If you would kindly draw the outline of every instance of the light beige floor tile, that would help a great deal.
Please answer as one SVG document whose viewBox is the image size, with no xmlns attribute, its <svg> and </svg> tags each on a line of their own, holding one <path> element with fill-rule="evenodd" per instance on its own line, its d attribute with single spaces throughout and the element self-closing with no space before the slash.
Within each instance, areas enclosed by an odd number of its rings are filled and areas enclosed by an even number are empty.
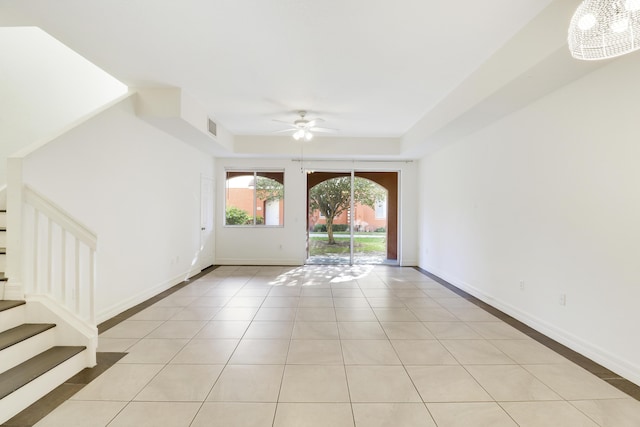
<svg viewBox="0 0 640 427">
<path fill-rule="evenodd" d="M 197 298 L 189 307 L 224 307 L 231 298 L 231 296 L 216 295 L 214 296 L 202 296 Z M 216 294 L 223 291 L 217 290 L 213 290 Z M 227 292 L 227 294 L 233 294 L 234 293 Z"/>
<path fill-rule="evenodd" d="M 406 306 L 410 308 L 442 308 L 442 306 L 438 304 L 435 300 L 423 294 L 421 297 L 411 298 L 404 298 L 403 300 Z"/>
<path fill-rule="evenodd" d="M 574 364 L 560 364 L 558 365 L 524 365 L 523 367 L 564 398 L 568 400 L 577 400 L 619 398 L 625 398 L 629 396 L 599 378 Z"/>
<path fill-rule="evenodd" d="M 388 288 L 370 289 L 363 289 L 362 292 L 367 299 L 374 298 L 393 298 L 395 297 L 392 289 Z"/>
<path fill-rule="evenodd" d="M 490 401 L 494 400 L 490 396 L 464 368 L 460 366 L 406 366 L 407 370 L 422 398 L 426 402 L 459 402 L 482 401 Z"/>
<path fill-rule="evenodd" d="M 389 297 L 379 297 L 377 298 L 367 297 L 370 306 L 374 308 L 404 308 L 405 306 L 404 302 L 399 298 L 395 297 L 392 293 Z"/>
<path fill-rule="evenodd" d="M 339 308 L 370 308 L 369 303 L 366 298 L 362 297 L 349 297 L 351 298 L 343 297 L 334 297 L 334 307 Z"/>
<path fill-rule="evenodd" d="M 496 401 L 524 401 L 547 400 L 562 400 L 562 398 L 524 369 L 517 365 L 469 365 L 465 368 Z"/>
<path fill-rule="evenodd" d="M 456 360 L 437 340 L 391 340 L 392 344 L 396 351 L 401 361 L 405 365 L 459 365 Z"/>
<path fill-rule="evenodd" d="M 129 320 L 168 320 L 172 317 L 178 312 L 182 310 L 182 307 L 153 307 L 153 306 L 145 309 L 130 317 Z"/>
<path fill-rule="evenodd" d="M 136 401 L 189 401 L 200 402 L 204 401 L 222 370 L 224 365 L 166 365 L 140 393 L 135 398 Z"/>
<path fill-rule="evenodd" d="M 304 292 L 299 303 L 299 307 L 329 307 L 333 308 L 333 298 L 329 296 L 330 297 L 310 296 L 304 296 Z"/>
<path fill-rule="evenodd" d="M 414 314 L 420 321 L 429 322 L 441 322 L 456 321 L 459 319 L 446 309 L 442 308 L 432 308 L 429 307 L 425 308 L 413 308 L 411 309 Z"/>
<path fill-rule="evenodd" d="M 427 406 L 436 422 L 439 427 L 519 427 L 500 406 L 493 402 L 481 403 L 477 402 L 475 403 L 428 403 Z M 547 426 L 566 426 L 563 424 L 550 424 Z"/>
<path fill-rule="evenodd" d="M 256 308 L 261 306 L 265 298 L 264 296 L 237 296 L 237 294 L 224 306 L 229 308 L 235 307 Z"/>
<path fill-rule="evenodd" d="M 371 308 L 349 308 L 339 307 L 335 309 L 337 321 L 372 321 L 377 322 L 377 318 Z"/>
<path fill-rule="evenodd" d="M 472 329 L 466 324 L 460 321 L 454 322 L 425 322 L 423 323 L 433 334 L 437 339 L 483 339 L 480 335 Z"/>
<path fill-rule="evenodd" d="M 343 359 L 340 340 L 292 340 L 290 344 L 287 360 L 287 364 L 300 364 L 323 365 L 343 365 Z"/>
<path fill-rule="evenodd" d="M 322 287 L 310 288 L 303 288 L 301 294 L 303 298 L 308 297 L 315 297 L 332 298 L 332 292 L 330 286 L 323 286 Z"/>
<path fill-rule="evenodd" d="M 293 308 L 298 307 L 299 303 L 300 297 L 284 297 L 268 296 L 264 301 L 261 307 L 266 308 Z"/>
<path fill-rule="evenodd" d="M 70 398 L 73 400 L 97 400 L 130 401 L 135 397 L 163 367 L 165 365 L 145 364 L 116 364 L 88 384 L 77 393 Z"/>
<path fill-rule="evenodd" d="M 469 326 L 481 335 L 483 338 L 491 340 L 525 340 L 530 339 L 527 335 L 521 332 L 509 325 L 501 321 L 496 322 L 470 322 Z"/>
<path fill-rule="evenodd" d="M 301 307 L 298 310 L 296 317 L 296 321 L 305 322 L 336 322 L 335 312 L 334 308 Z"/>
<path fill-rule="evenodd" d="M 391 344 L 388 340 L 341 340 L 344 360 L 345 365 L 400 365 L 401 362 Z"/>
<path fill-rule="evenodd" d="M 279 402 L 305 402 L 309 403 L 320 402 L 349 402 L 349 394 L 346 380 L 345 371 L 343 366 L 309 365 L 286 365 L 279 398 Z"/>
<path fill-rule="evenodd" d="M 431 340 L 435 339 L 434 335 L 420 322 L 382 322 L 381 325 L 389 339 L 416 339 Z"/>
<path fill-rule="evenodd" d="M 360 339 L 375 340 L 386 340 L 387 336 L 378 322 L 339 322 L 338 327 L 340 339 L 345 340 L 356 340 Z"/>
<path fill-rule="evenodd" d="M 205 321 L 178 321 L 168 320 L 150 333 L 146 338 L 192 338 L 208 323 Z"/>
<path fill-rule="evenodd" d="M 337 324 L 336 322 L 308 322 L 298 321 L 294 323 L 292 339 L 317 339 L 321 340 L 328 339 L 339 339 Z"/>
<path fill-rule="evenodd" d="M 386 322 L 407 321 L 414 322 L 419 320 L 409 309 L 405 308 L 375 308 L 374 312 L 376 316 L 380 322 Z"/>
<path fill-rule="evenodd" d="M 132 346 L 140 340 L 137 338 L 106 338 L 102 336 L 99 336 L 98 341 L 98 345 L 97 352 L 125 352 Z"/>
<path fill-rule="evenodd" d="M 219 307 L 184 307 L 181 311 L 177 312 L 170 320 L 211 320 L 220 309 Z"/>
<path fill-rule="evenodd" d="M 451 297 L 447 298 L 438 298 L 434 300 L 441 306 L 447 308 L 476 308 L 477 306 L 471 302 L 461 297 Z"/>
<path fill-rule="evenodd" d="M 289 340 L 254 340 L 242 339 L 228 363 L 235 364 L 284 364 L 287 356 L 289 344 Z"/>
<path fill-rule="evenodd" d="M 513 364 L 516 363 L 486 340 L 441 340 L 440 342 L 446 347 L 461 364 Z"/>
<path fill-rule="evenodd" d="M 360 289 L 356 288 L 341 288 L 337 289 L 333 288 L 332 291 L 332 298 L 364 298 L 364 295 Z"/>
<path fill-rule="evenodd" d="M 284 369 L 284 365 L 227 365 L 222 372 L 218 380 L 207 398 L 210 401 L 226 401 L 230 402 L 234 401 L 261 402 L 277 402 L 281 384 Z"/>
<path fill-rule="evenodd" d="M 570 361 L 554 351 L 548 348 L 542 344 L 530 339 L 526 340 L 490 340 L 490 342 L 517 363 L 522 364 L 554 364 L 571 363 Z"/>
<path fill-rule="evenodd" d="M 261 307 L 257 313 L 253 321 L 288 321 L 292 322 L 295 319 L 297 310 L 295 307 Z"/>
<path fill-rule="evenodd" d="M 228 308 L 226 307 L 222 309 L 214 316 L 214 320 L 252 320 L 256 314 L 259 308 L 233 307 Z"/>
<path fill-rule="evenodd" d="M 437 427 L 424 404 L 420 403 L 353 403 L 353 409 L 356 427 L 389 427 L 393 426 L 412 427 Z"/>
<path fill-rule="evenodd" d="M 45 417 L 35 424 L 36 427 L 66 427 L 78 425 L 78 420 L 83 420 L 83 427 L 105 427 L 127 404 L 127 402 L 105 401 L 79 401 L 67 400 L 55 409 Z"/>
<path fill-rule="evenodd" d="M 177 295 L 175 293 L 163 299 L 152 305 L 152 307 L 185 307 L 191 305 L 198 298 L 195 296 L 191 296 Z"/>
<path fill-rule="evenodd" d="M 215 320 L 207 323 L 198 333 L 193 339 L 225 339 L 242 338 L 250 323 L 247 321 L 215 321 Z"/>
<path fill-rule="evenodd" d="M 118 363 L 144 363 L 167 364 L 187 343 L 188 339 L 157 339 L 145 338 L 140 340 L 128 350 L 128 354 L 118 361 Z"/>
<path fill-rule="evenodd" d="M 352 402 L 395 402 L 399 403 L 420 402 L 421 400 L 411 380 L 402 366 L 346 366 L 348 384 Z"/>
<path fill-rule="evenodd" d="M 274 427 L 353 427 L 353 417 L 350 405 L 346 403 L 279 403 L 277 409 L 273 426 Z"/>
<path fill-rule="evenodd" d="M 245 287 L 238 291 L 235 295 L 235 297 L 266 297 L 271 289 L 263 283 L 253 283 L 251 280 L 246 286 L 254 285 L 258 287 Z"/>
<path fill-rule="evenodd" d="M 200 407 L 200 403 L 186 402 L 131 402 L 125 407 L 109 425 L 109 427 L 128 427 L 132 426 L 141 427 L 155 427 L 159 426 L 174 427 L 189 427 Z"/>
<path fill-rule="evenodd" d="M 300 286 L 295 286 L 291 285 L 289 286 L 285 285 L 274 287 L 271 290 L 268 295 L 270 297 L 274 296 L 295 297 L 299 297 L 302 290 Z"/>
<path fill-rule="evenodd" d="M 434 298 L 462 298 L 454 292 L 450 290 L 445 288 L 445 287 L 441 285 L 437 288 L 425 289 L 425 293 L 431 297 Z"/>
<path fill-rule="evenodd" d="M 138 321 L 126 320 L 100 334 L 101 337 L 108 338 L 143 338 L 164 323 L 164 321 Z"/>
<path fill-rule="evenodd" d="M 270 427 L 272 426 L 276 405 L 275 403 L 240 403 L 218 402 L 206 402 L 199 411 L 191 427 Z"/>
<path fill-rule="evenodd" d="M 570 403 L 572 404 L 602 427 L 635 427 L 640 426 L 640 402 L 631 398 L 623 399 L 591 400 L 574 401 Z"/>
<path fill-rule="evenodd" d="M 463 321 L 472 322 L 476 321 L 481 322 L 495 322 L 500 320 L 484 310 L 480 308 L 462 308 L 453 307 L 447 309 L 452 313 L 459 319 Z"/>
<path fill-rule="evenodd" d="M 426 294 L 422 290 L 418 289 L 400 289 L 396 290 L 392 290 L 395 297 L 400 298 L 405 302 L 414 300 L 420 298 L 425 298 Z"/>
<path fill-rule="evenodd" d="M 539 427 L 560 426 L 583 427 L 598 427 L 598 425 L 566 401 L 551 401 L 549 402 L 505 402 L 500 404 L 506 412 L 517 422 L 520 427 Z"/>
<path fill-rule="evenodd" d="M 171 360 L 171 364 L 226 364 L 236 347 L 239 341 L 238 339 L 194 339 L 184 346 L 180 352 Z"/>
<path fill-rule="evenodd" d="M 293 322 L 260 321 L 253 321 L 245 333 L 244 338 L 251 339 L 291 339 L 293 328 Z"/>
</svg>

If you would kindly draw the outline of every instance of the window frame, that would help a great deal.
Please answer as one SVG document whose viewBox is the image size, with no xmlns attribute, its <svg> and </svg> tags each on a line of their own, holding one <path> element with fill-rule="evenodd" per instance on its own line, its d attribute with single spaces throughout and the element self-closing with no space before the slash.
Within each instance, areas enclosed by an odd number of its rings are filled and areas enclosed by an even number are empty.
<svg viewBox="0 0 640 427">
<path fill-rule="evenodd" d="M 285 183 L 285 170 L 270 168 L 266 169 L 246 168 L 235 169 L 225 168 L 224 185 L 223 224 L 223 227 L 236 228 L 284 228 L 285 224 L 284 219 Z M 246 224 L 227 224 L 227 219 L 226 215 L 229 199 L 229 180 L 241 176 L 252 177 L 254 183 L 253 187 L 252 206 L 252 212 L 250 212 L 253 222 Z M 266 225 L 266 210 L 258 211 L 258 200 L 256 183 L 259 177 L 264 177 L 280 182 L 263 174 L 281 174 L 282 178 L 282 198 L 277 200 L 282 204 L 281 211 L 280 224 Z M 264 220 L 263 224 L 257 223 L 258 212 L 262 212 Z M 229 175 L 230 173 L 235 175 L 230 178 Z"/>
</svg>

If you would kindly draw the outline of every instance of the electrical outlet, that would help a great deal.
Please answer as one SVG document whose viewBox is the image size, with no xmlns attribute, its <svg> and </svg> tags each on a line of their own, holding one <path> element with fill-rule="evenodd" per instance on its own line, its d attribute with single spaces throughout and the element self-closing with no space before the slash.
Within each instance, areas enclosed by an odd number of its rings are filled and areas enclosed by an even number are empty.
<svg viewBox="0 0 640 427">
<path fill-rule="evenodd" d="M 525 284 L 524 280 L 520 280 L 519 283 L 520 290 L 524 291 L 525 289 Z"/>
<path fill-rule="evenodd" d="M 561 294 L 559 298 L 559 304 L 563 306 L 566 306 L 566 294 Z"/>
</svg>

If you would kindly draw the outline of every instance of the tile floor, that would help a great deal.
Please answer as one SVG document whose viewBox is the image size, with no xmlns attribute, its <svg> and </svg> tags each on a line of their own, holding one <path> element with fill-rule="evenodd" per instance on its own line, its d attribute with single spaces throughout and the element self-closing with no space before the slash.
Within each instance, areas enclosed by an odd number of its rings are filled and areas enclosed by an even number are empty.
<svg viewBox="0 0 640 427">
<path fill-rule="evenodd" d="M 220 267 L 99 335 L 99 351 L 129 353 L 35 425 L 40 427 L 63 426 L 130 426 L 357 427 L 483 427 L 519 426 L 528 427 L 569 426 L 640 427 L 640 403 L 414 269 L 383 266 L 310 266 L 293 268 L 271 267 Z"/>
</svg>

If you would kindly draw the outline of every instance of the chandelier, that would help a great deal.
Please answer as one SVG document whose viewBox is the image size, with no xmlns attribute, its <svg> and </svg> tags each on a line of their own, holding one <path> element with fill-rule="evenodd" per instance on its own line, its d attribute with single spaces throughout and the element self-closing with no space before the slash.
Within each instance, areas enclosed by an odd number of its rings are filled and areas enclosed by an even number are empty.
<svg viewBox="0 0 640 427">
<path fill-rule="evenodd" d="M 574 14 L 570 23 L 568 41 L 570 51 L 573 57 L 582 60 L 596 60 L 616 57 L 636 50 L 640 48 L 640 0 L 584 0 Z"/>
</svg>

